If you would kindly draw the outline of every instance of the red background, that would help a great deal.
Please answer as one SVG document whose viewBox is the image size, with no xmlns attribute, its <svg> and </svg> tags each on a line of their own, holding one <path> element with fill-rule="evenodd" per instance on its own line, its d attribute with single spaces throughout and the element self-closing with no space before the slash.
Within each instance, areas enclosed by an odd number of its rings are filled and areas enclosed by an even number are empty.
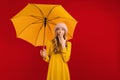
<svg viewBox="0 0 120 80">
<path fill-rule="evenodd" d="M 42 59 L 39 54 L 39 49 L 40 51 L 41 47 L 34 47 L 30 44 L 20 39 L 16 38 L 16 34 L 13 25 L 10 20 L 10 18 L 14 16 L 17 13 L 30 2 L 33 3 L 61 4 L 78 22 L 74 35 L 74 38 L 71 40 L 72 44 L 72 53 L 71 58 L 68 64 L 69 66 L 71 76 L 71 80 L 120 80 L 120 45 L 119 40 L 120 40 L 119 36 L 120 26 L 120 4 L 119 0 L 88 0 L 69 0 L 71 1 L 65 0 L 4 0 L 0 2 L 0 55 L 0 80 L 45 80 L 45 79 L 47 72 L 47 68 L 48 64 L 42 60 Z"/>
</svg>

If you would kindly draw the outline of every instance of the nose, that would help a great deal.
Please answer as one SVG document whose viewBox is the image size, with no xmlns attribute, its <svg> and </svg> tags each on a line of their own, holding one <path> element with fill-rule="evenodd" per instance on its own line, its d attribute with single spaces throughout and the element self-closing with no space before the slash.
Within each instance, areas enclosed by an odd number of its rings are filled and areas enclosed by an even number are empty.
<svg viewBox="0 0 120 80">
<path fill-rule="evenodd" d="M 59 33 L 62 33 L 61 29 L 60 31 L 59 29 Z"/>
</svg>

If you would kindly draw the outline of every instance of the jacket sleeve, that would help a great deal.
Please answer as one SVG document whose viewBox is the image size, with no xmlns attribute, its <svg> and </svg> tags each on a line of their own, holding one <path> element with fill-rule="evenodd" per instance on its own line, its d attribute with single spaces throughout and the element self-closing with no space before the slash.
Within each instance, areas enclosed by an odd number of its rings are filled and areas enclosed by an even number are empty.
<svg viewBox="0 0 120 80">
<path fill-rule="evenodd" d="M 46 58 L 44 58 L 42 59 L 46 62 L 49 62 L 50 58 L 50 50 L 51 44 L 49 40 L 46 44 Z"/>
<path fill-rule="evenodd" d="M 64 62 L 68 62 L 70 58 L 71 52 L 71 42 L 68 42 L 67 47 L 62 50 L 62 57 Z"/>
</svg>

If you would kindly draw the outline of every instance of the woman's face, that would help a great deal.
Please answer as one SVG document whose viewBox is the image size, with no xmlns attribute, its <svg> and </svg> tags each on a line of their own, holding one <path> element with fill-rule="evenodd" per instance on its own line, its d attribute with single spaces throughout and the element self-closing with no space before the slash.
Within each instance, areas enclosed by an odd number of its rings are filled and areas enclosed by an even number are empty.
<svg viewBox="0 0 120 80">
<path fill-rule="evenodd" d="M 57 28 L 56 31 L 56 35 L 58 36 L 62 36 L 66 33 L 65 32 L 64 28 L 60 27 L 61 28 Z"/>
</svg>

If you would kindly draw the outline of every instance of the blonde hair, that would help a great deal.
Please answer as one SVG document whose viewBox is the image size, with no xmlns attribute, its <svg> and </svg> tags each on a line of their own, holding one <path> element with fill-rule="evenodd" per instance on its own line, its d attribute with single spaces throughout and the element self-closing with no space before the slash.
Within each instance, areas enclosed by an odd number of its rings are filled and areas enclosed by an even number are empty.
<svg viewBox="0 0 120 80">
<path fill-rule="evenodd" d="M 53 52 L 54 51 L 56 53 L 57 53 L 61 52 L 62 48 L 62 47 L 59 41 L 58 36 L 54 36 L 56 37 L 52 40 L 52 42 L 54 46 Z M 66 41 L 66 32 L 63 36 L 63 37 Z M 67 40 L 65 44 L 66 46 L 67 48 Z"/>
<path fill-rule="evenodd" d="M 57 53 L 61 52 L 62 48 L 62 47 L 59 41 L 58 37 L 56 33 L 56 30 L 60 28 L 63 28 L 65 33 L 64 33 L 63 37 L 66 41 L 67 39 L 66 35 L 68 31 L 67 26 L 65 23 L 61 22 L 62 23 L 58 23 L 55 27 L 54 29 L 55 35 L 54 39 L 52 40 L 54 47 L 54 52 Z M 65 45 L 67 46 L 66 42 Z"/>
</svg>

